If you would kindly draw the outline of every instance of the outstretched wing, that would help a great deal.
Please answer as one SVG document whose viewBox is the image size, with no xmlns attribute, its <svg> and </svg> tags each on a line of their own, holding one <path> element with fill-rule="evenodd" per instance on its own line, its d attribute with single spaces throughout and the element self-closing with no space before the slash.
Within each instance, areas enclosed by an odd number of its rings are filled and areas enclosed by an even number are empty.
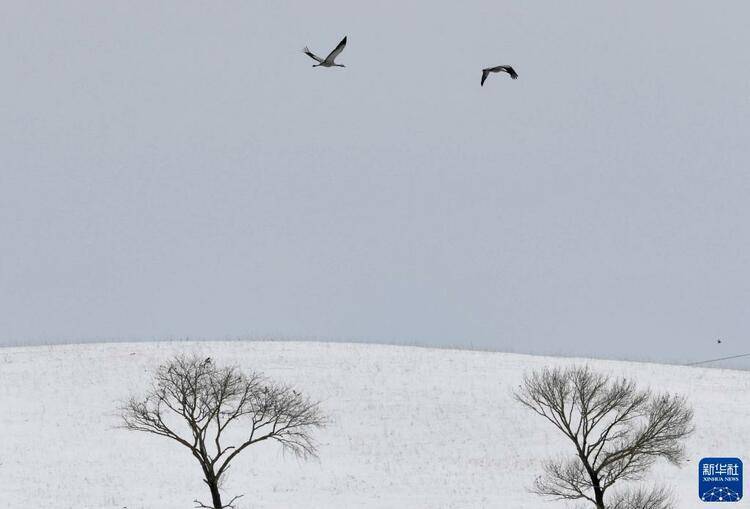
<svg viewBox="0 0 750 509">
<path fill-rule="evenodd" d="M 495 73 L 498 72 L 505 72 L 509 74 L 512 79 L 517 79 L 518 75 L 512 67 L 507 65 L 501 65 L 499 66 L 483 69 L 483 82 L 485 78 L 486 80 L 486 75 L 491 72 Z"/>
<path fill-rule="evenodd" d="M 490 70 L 488 69 L 484 69 L 482 72 L 481 84 L 479 85 L 483 86 L 484 83 L 488 76 L 490 72 Z"/>
<path fill-rule="evenodd" d="M 512 79 L 516 79 L 519 77 L 518 76 L 514 69 L 510 66 L 503 66 L 505 67 L 505 71 L 510 75 Z"/>
<path fill-rule="evenodd" d="M 345 47 L 347 43 L 347 36 L 345 36 L 335 49 L 325 58 L 325 61 L 329 63 L 333 63 L 335 58 L 342 52 Z"/>
<path fill-rule="evenodd" d="M 301 51 L 307 55 L 318 62 L 322 64 L 323 60 L 311 52 L 308 47 L 306 47 Z"/>
</svg>

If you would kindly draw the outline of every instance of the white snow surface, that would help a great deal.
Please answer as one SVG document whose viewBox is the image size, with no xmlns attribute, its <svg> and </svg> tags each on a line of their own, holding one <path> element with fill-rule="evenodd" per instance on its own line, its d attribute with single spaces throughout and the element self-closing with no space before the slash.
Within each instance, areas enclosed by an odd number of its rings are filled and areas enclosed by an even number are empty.
<svg viewBox="0 0 750 509">
<path fill-rule="evenodd" d="M 631 377 L 642 387 L 685 394 L 694 407 L 696 431 L 687 442 L 688 462 L 682 468 L 659 462 L 647 478 L 673 485 L 680 509 L 706 507 L 697 497 L 697 463 L 703 456 L 738 456 L 750 465 L 750 372 L 627 362 L 555 358 L 486 352 L 359 344 L 295 342 L 161 342 L 0 348 L 0 508 L 185 509 L 193 507 L 193 499 L 210 500 L 196 460 L 180 445 L 159 437 L 118 429 L 117 404 L 146 390 L 150 371 L 175 353 L 211 355 L 217 363 L 232 363 L 292 385 L 321 402 L 332 423 L 319 433 L 319 459 L 305 462 L 283 454 L 276 443 L 263 443 L 247 450 L 235 461 L 225 485 L 225 495 L 244 493 L 237 509 L 282 508 L 563 508 L 565 503 L 547 501 L 527 491 L 546 456 L 570 451 L 570 447 L 551 425 L 513 400 L 512 393 L 526 372 L 540 367 L 585 363 L 598 371 Z M 748 507 L 749 497 L 731 507 Z"/>
</svg>

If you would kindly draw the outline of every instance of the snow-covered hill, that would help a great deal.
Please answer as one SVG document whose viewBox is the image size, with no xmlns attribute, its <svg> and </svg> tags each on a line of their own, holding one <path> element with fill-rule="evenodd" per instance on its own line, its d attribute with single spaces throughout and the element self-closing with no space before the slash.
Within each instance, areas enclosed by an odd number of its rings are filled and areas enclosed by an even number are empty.
<svg viewBox="0 0 750 509">
<path fill-rule="evenodd" d="M 225 486 L 227 494 L 246 493 L 238 505 L 239 509 L 262 508 L 563 508 L 560 502 L 547 502 L 525 491 L 539 471 L 540 458 L 568 449 L 548 423 L 524 409 L 510 397 L 525 371 L 548 365 L 588 362 L 595 369 L 635 378 L 641 386 L 684 393 L 694 406 L 696 431 L 687 444 L 690 462 L 682 468 L 659 464 L 652 476 L 676 487 L 680 509 L 705 507 L 697 498 L 697 462 L 704 456 L 738 456 L 750 461 L 750 372 L 606 361 L 586 361 L 496 353 L 353 344 L 252 342 L 204 343 L 184 342 L 86 345 L 0 349 L 0 508 L 183 509 L 192 507 L 193 498 L 208 499 L 197 464 L 187 451 L 158 437 L 117 429 L 117 402 L 143 389 L 149 381 L 149 370 L 176 352 L 191 351 L 262 372 L 280 381 L 292 383 L 319 400 L 334 422 L 320 434 L 320 460 L 305 463 L 281 454 L 275 444 L 261 444 L 236 461 Z M 750 497 L 732 507 L 749 507 Z"/>
</svg>

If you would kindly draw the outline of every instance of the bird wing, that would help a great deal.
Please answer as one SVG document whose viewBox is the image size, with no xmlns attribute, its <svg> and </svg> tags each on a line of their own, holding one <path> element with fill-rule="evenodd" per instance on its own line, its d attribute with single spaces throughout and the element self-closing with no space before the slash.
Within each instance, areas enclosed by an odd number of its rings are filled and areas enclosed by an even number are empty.
<svg viewBox="0 0 750 509">
<path fill-rule="evenodd" d="M 320 58 L 311 52 L 308 47 L 306 47 L 301 51 L 307 55 L 318 62 L 321 63 L 323 62 L 323 59 Z"/>
<path fill-rule="evenodd" d="M 482 87 L 486 79 L 489 74 L 490 70 L 486 69 L 484 69 L 482 73 L 481 84 Z"/>
<path fill-rule="evenodd" d="M 347 35 L 342 40 L 337 46 L 325 59 L 326 62 L 333 63 L 334 59 L 342 52 L 345 47 L 347 43 Z"/>
<path fill-rule="evenodd" d="M 498 66 L 484 69 L 483 72 L 506 72 L 510 75 L 512 79 L 517 79 L 518 75 L 512 67 L 507 65 L 502 65 Z"/>
</svg>

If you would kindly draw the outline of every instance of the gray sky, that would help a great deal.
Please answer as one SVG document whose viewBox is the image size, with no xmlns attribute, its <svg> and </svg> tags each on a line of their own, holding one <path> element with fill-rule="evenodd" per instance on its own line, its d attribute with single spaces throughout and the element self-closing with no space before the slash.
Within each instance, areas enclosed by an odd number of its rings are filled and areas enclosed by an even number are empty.
<svg viewBox="0 0 750 509">
<path fill-rule="evenodd" d="M 10 0 L 0 8 L 0 344 L 131 339 L 268 337 L 375 341 L 476 347 L 522 352 L 673 361 L 694 360 L 750 352 L 750 199 L 750 56 L 749 5 L 746 1 L 580 2 L 362 2 L 35 2 Z M 350 43 L 338 59 L 347 69 L 314 69 L 302 46 L 325 55 L 346 34 Z M 514 64 L 519 80 L 495 74 L 480 88 L 481 67 Z"/>
</svg>

